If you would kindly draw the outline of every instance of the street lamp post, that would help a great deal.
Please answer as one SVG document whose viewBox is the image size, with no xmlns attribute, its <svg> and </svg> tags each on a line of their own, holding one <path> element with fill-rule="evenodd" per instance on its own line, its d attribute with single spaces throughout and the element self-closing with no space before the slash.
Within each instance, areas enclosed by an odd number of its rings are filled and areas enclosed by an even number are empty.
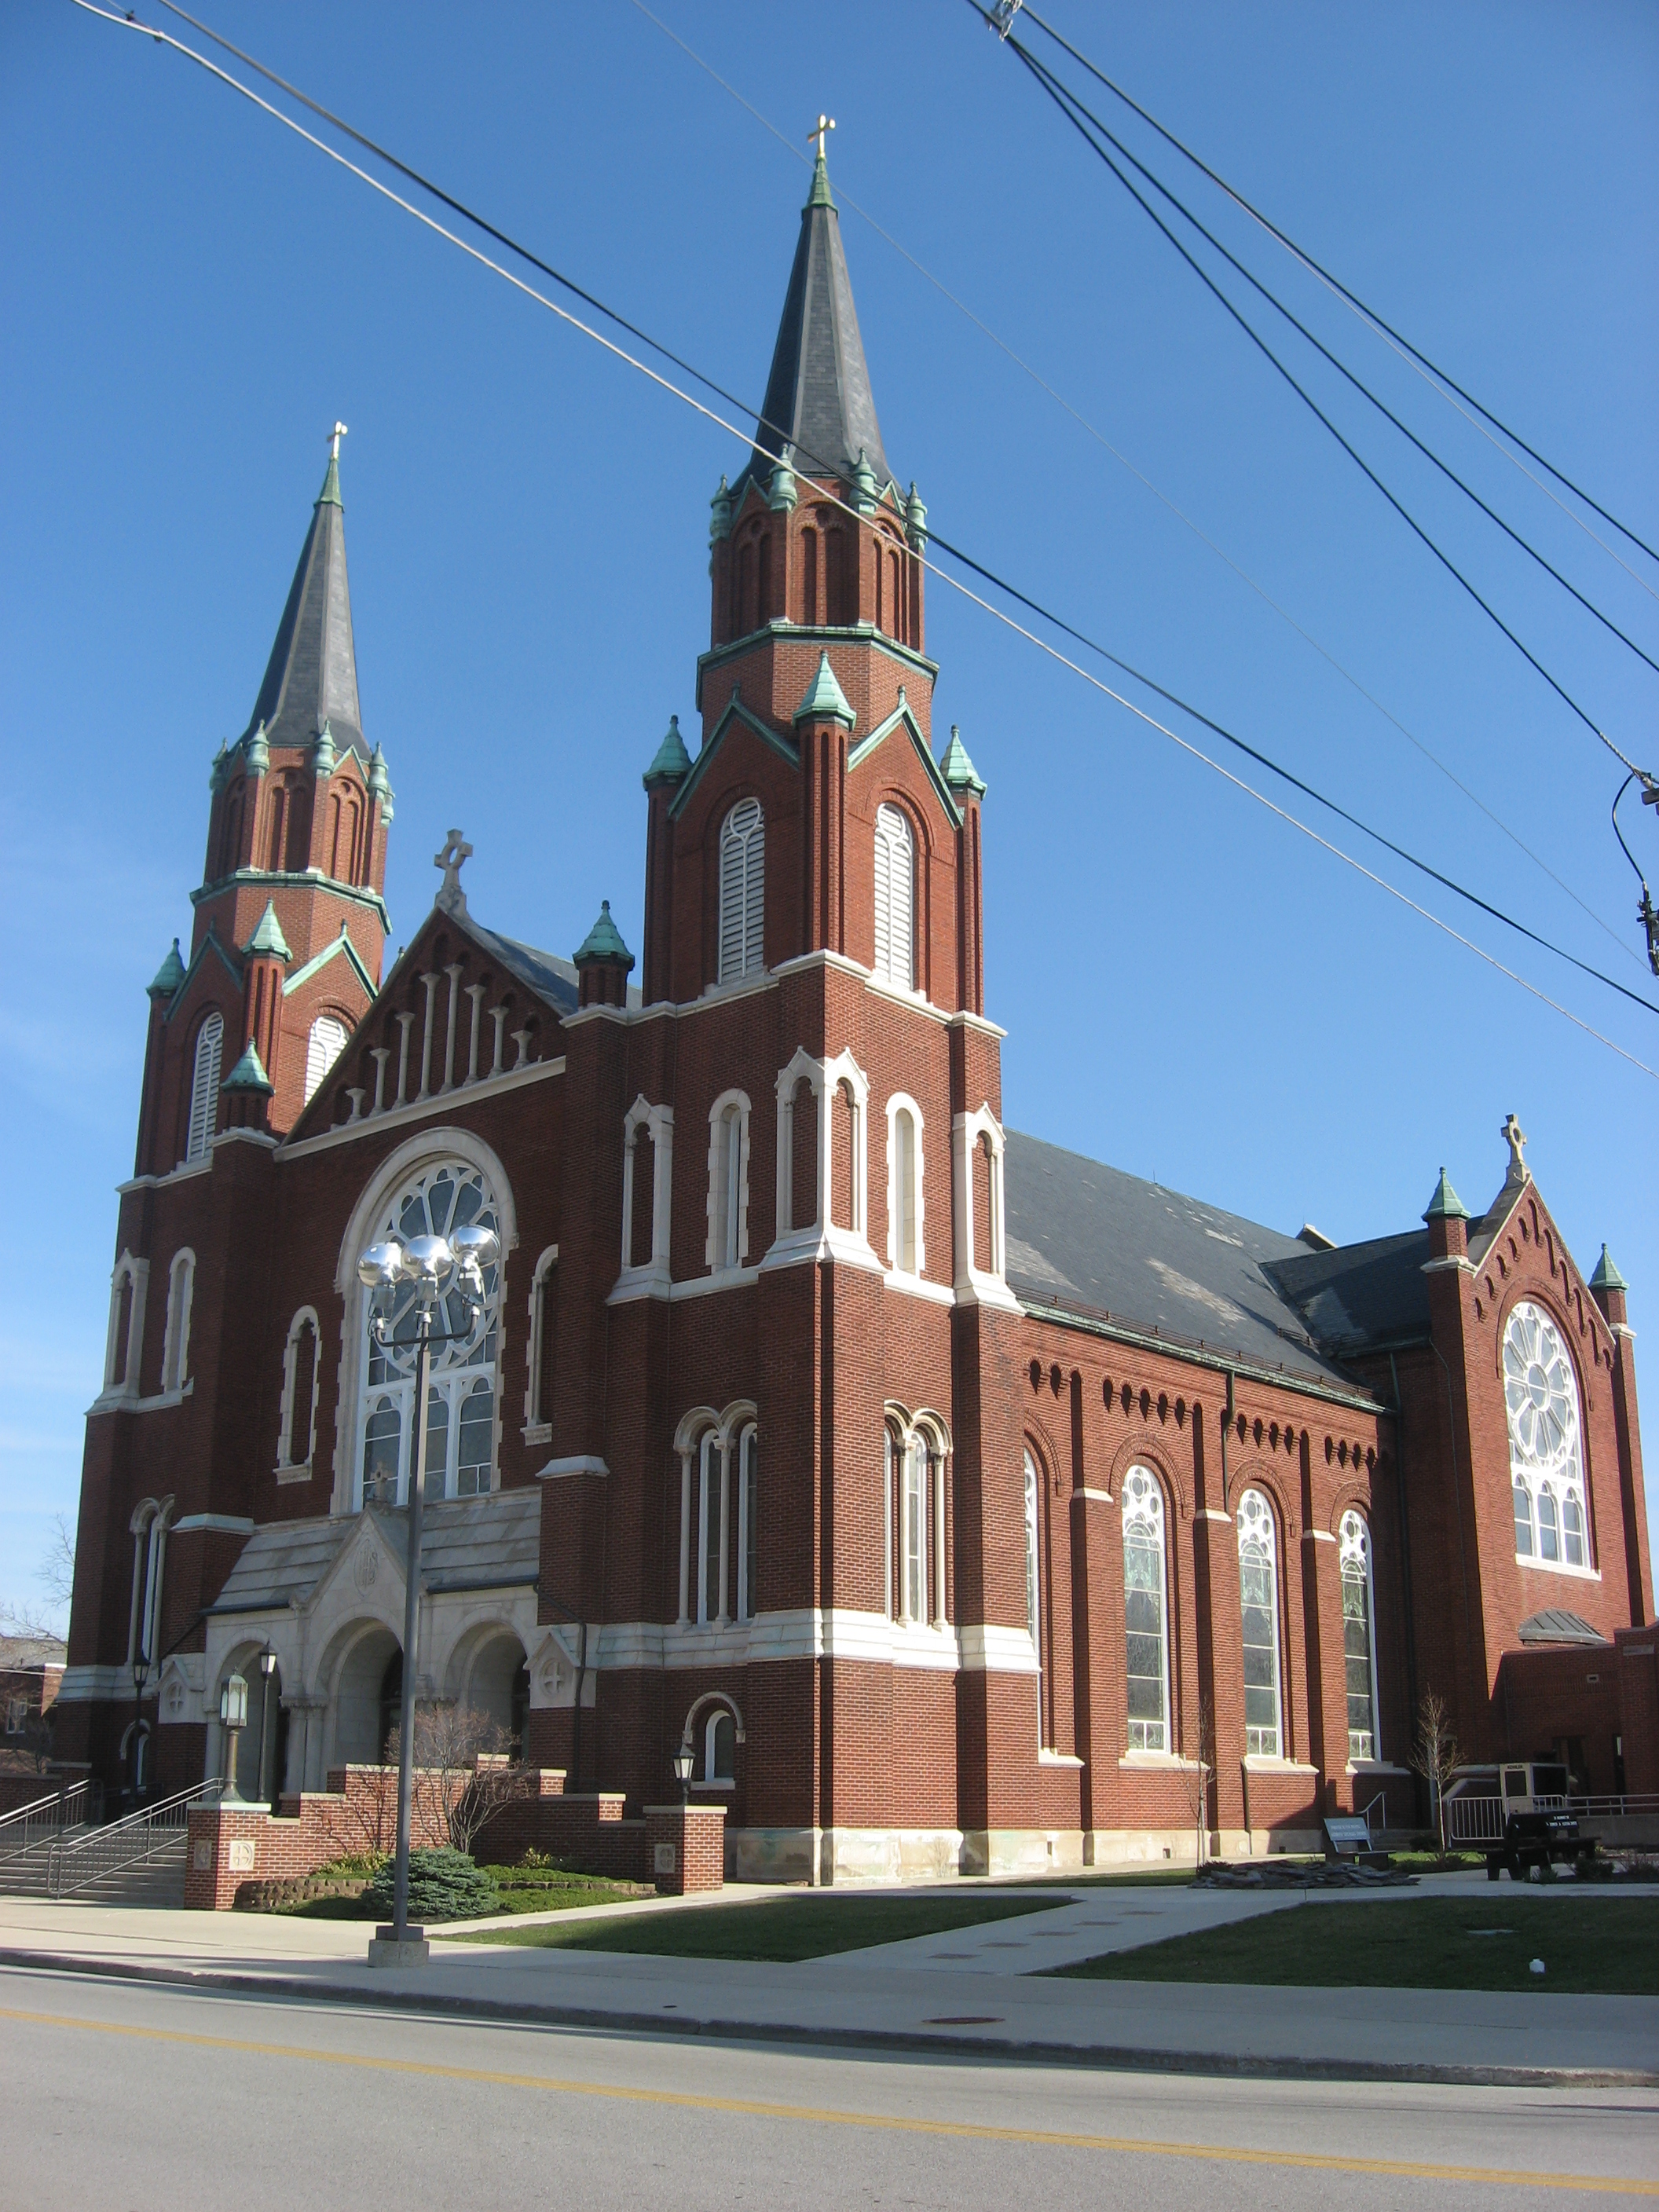
<svg viewBox="0 0 1659 2212">
<path fill-rule="evenodd" d="M 376 1936 L 394 1947 L 392 1955 L 404 1964 L 403 1947 L 422 1941 L 422 1930 L 410 1931 L 408 1922 L 409 1863 L 412 1805 L 413 1742 L 418 1654 L 420 1561 L 427 1457 L 428 1387 L 432 1345 L 470 1335 L 484 1303 L 483 1271 L 495 1263 L 501 1248 L 495 1231 L 476 1224 L 459 1228 L 449 1239 L 433 1234 L 411 1238 L 405 1246 L 394 1237 L 368 1248 L 358 1262 L 359 1280 L 373 1294 L 384 1294 L 404 1285 L 412 1290 L 416 1354 L 412 1413 L 414 1436 L 409 1492 L 400 1715 L 393 1923 Z M 436 1330 L 434 1324 L 439 1301 L 452 1289 L 459 1291 L 469 1307 L 467 1328 L 459 1331 Z M 374 1313 L 370 1332 L 383 1350 L 395 1342 L 384 1312 Z"/>
<path fill-rule="evenodd" d="M 225 1781 L 220 1801 L 222 1805 L 233 1806 L 243 1803 L 236 1780 L 238 1739 L 247 1720 L 248 1686 L 241 1674 L 233 1674 L 222 1688 L 220 1717 L 226 1740 Z"/>
<path fill-rule="evenodd" d="M 149 1669 L 149 1657 L 140 1647 L 135 1653 L 131 1669 L 135 1690 L 135 1717 L 132 1737 L 131 1790 L 134 1807 L 138 1805 L 142 1770 L 143 1713 L 143 1696 Z"/>
<path fill-rule="evenodd" d="M 681 1787 L 683 1808 L 688 1807 L 690 1785 L 695 1765 L 695 1753 L 690 1742 L 683 1740 L 673 1753 L 672 1761 L 672 1770 Z"/>
</svg>

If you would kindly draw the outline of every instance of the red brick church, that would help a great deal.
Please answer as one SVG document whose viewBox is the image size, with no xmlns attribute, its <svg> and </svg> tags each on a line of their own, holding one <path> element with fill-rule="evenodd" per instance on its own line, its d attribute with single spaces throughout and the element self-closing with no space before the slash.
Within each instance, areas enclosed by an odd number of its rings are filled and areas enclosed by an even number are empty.
<svg viewBox="0 0 1659 2212">
<path fill-rule="evenodd" d="M 214 757 L 204 864 L 190 927 L 152 982 L 134 1175 L 121 1188 L 104 1376 L 89 1413 L 58 1758 L 152 1797 L 222 1771 L 219 1689 L 234 1670 L 256 1685 L 239 1779 L 267 1799 L 382 1754 L 401 1683 L 406 1498 L 416 1419 L 428 1443 L 418 1694 L 484 1710 L 570 1790 L 661 1800 L 677 1745 L 694 1746 L 696 1796 L 725 1807 L 730 1872 L 825 1881 L 1190 1856 L 1200 1822 L 1224 1851 L 1317 1846 L 1321 1815 L 1377 1803 L 1399 1829 L 1426 1811 L 1408 1759 L 1421 1698 L 1443 1696 L 1467 1755 L 1561 1755 L 1595 1791 L 1659 1788 L 1659 1689 L 1627 1291 L 1605 1250 L 1588 1279 L 1562 1241 L 1510 1117 L 1488 1205 L 1471 1214 L 1441 1175 L 1421 1224 L 1354 1247 L 1265 1228 L 1004 1127 L 998 1025 L 985 1010 L 981 848 L 988 796 L 958 732 L 936 732 L 923 593 L 927 512 L 887 459 L 823 162 L 801 221 L 756 453 L 713 500 L 711 641 L 697 661 L 696 751 L 672 721 L 645 769 L 644 939 L 637 968 L 605 907 L 571 961 L 498 934 L 469 911 L 459 834 L 447 833 L 435 905 L 387 974 L 383 887 L 393 791 L 359 708 L 337 459 L 331 458 L 247 728 Z M 369 1243 L 479 1221 L 501 1235 L 482 1312 L 441 1349 L 420 1410 L 406 1310 L 378 1343 L 356 1263 Z M 465 785 L 423 801 L 423 839 L 465 811 Z M 258 1655 L 276 1664 L 261 1720 Z"/>
</svg>

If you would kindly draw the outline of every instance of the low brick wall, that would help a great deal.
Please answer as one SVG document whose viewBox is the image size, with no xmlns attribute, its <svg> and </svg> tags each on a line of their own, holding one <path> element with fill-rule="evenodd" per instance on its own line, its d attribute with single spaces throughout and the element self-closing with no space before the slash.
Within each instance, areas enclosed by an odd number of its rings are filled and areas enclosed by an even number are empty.
<svg viewBox="0 0 1659 2212">
<path fill-rule="evenodd" d="M 0 1771 L 0 1816 L 11 1813 L 41 1798 L 57 1796 L 63 1785 L 58 1777 L 33 1771 Z"/>
<path fill-rule="evenodd" d="M 674 1893 L 720 1887 L 722 1879 L 724 1808 L 652 1808 L 644 1819 L 627 1816 L 621 1792 L 566 1794 L 562 1769 L 529 1769 L 519 1777 L 523 1791 L 492 1813 L 473 1842 L 479 1863 L 516 1864 L 531 1848 L 579 1869 L 622 1880 L 650 1881 Z M 394 1768 L 350 1766 L 329 1771 L 329 1790 L 283 1796 L 275 1815 L 262 1807 L 203 1805 L 190 1813 L 185 1902 L 188 1909 L 228 1910 L 243 1886 L 303 1878 L 341 1855 L 393 1847 L 396 1831 L 397 1775 Z M 416 1848 L 443 1842 L 430 1790 L 416 1787 L 410 1843 Z M 675 1863 L 667 1883 L 655 1872 L 657 1844 L 672 1845 Z"/>
</svg>

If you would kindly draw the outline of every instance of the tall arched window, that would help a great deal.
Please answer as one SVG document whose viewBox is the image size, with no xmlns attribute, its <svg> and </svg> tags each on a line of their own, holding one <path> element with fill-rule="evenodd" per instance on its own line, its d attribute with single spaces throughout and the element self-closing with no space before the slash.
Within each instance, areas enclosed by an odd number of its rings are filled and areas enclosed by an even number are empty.
<svg viewBox="0 0 1659 2212">
<path fill-rule="evenodd" d="M 708 1253 L 710 1270 L 716 1273 L 741 1267 L 747 1251 L 750 1101 L 739 1091 L 724 1094 L 711 1110 Z"/>
<path fill-rule="evenodd" d="M 187 1162 L 207 1157 L 216 1129 L 224 1027 L 222 1016 L 216 1011 L 209 1013 L 197 1033 L 185 1153 Z"/>
<path fill-rule="evenodd" d="M 1281 1753 L 1278 1603 L 1275 1534 L 1271 1507 L 1260 1492 L 1246 1489 L 1239 1500 L 1238 1528 L 1247 1754 L 1277 1757 Z"/>
<path fill-rule="evenodd" d="M 758 1551 L 758 1440 L 757 1426 L 752 1423 L 743 1428 L 738 1444 L 739 1480 L 738 1499 L 737 1619 L 740 1621 L 752 1620 L 757 1609 Z"/>
<path fill-rule="evenodd" d="M 903 1452 L 900 1530 L 901 1618 L 912 1626 L 924 1626 L 927 1620 L 928 1505 L 929 1453 L 926 1438 L 919 1432 L 911 1433 Z"/>
<path fill-rule="evenodd" d="M 186 1247 L 175 1255 L 170 1269 L 161 1382 L 162 1394 L 182 1391 L 188 1376 L 188 1358 L 195 1263 L 195 1254 Z"/>
<path fill-rule="evenodd" d="M 1514 1500 L 1516 1558 L 1546 1567 L 1585 1569 L 1590 1565 L 1584 1501 L 1579 1392 L 1571 1359 L 1556 1322 L 1542 1307 L 1523 1299 L 1513 1307 L 1504 1328 L 1502 1358 Z"/>
<path fill-rule="evenodd" d="M 764 869 L 764 823 L 759 802 L 752 798 L 739 801 L 726 817 L 720 831 L 719 903 L 718 980 L 722 982 L 763 970 L 764 964 L 763 910 Z"/>
<path fill-rule="evenodd" d="M 908 990 L 915 988 L 914 936 L 915 857 L 913 833 L 907 817 L 898 807 L 884 803 L 878 808 L 875 830 L 874 908 L 875 973 Z"/>
<path fill-rule="evenodd" d="M 475 1320 L 459 1289 L 453 1289 L 436 1308 L 434 1331 L 447 1340 L 433 1343 L 426 1419 L 428 1498 L 478 1494 L 492 1487 L 500 1300 L 500 1267 L 485 1270 L 483 1310 Z M 413 1289 L 400 1285 L 386 1303 L 389 1341 L 384 1347 L 368 1332 L 373 1302 L 363 1298 L 363 1388 L 360 1411 L 362 1441 L 358 1502 L 405 1503 L 410 1471 L 416 1308 Z M 429 1233 L 446 1237 L 472 1222 L 501 1232 L 498 1202 L 479 1170 L 462 1162 L 447 1161 L 423 1170 L 406 1184 L 377 1220 L 370 1243 L 394 1236 L 403 1242 Z"/>
<path fill-rule="evenodd" d="M 890 1129 L 889 1211 L 889 1260 L 895 1271 L 912 1275 L 920 1274 L 923 1263 L 922 1226 L 922 1164 L 921 1114 L 913 1103 L 907 1099 L 890 1102 Z"/>
<path fill-rule="evenodd" d="M 279 1468 L 309 1468 L 313 1455 L 318 1372 L 318 1331 L 315 1313 L 308 1307 L 301 1310 L 292 1321 L 285 1349 L 278 1460 Z"/>
<path fill-rule="evenodd" d="M 1127 1674 L 1127 1748 L 1132 1752 L 1167 1752 L 1169 1746 L 1168 1651 L 1166 1630 L 1164 1513 L 1161 1487 L 1148 1469 L 1136 1465 L 1127 1471 L 1121 1488 L 1124 1546 Z"/>
<path fill-rule="evenodd" d="M 324 1014 L 313 1020 L 309 1031 L 303 1100 L 308 1104 L 348 1042 L 348 1032 L 344 1024 L 334 1016 Z"/>
<path fill-rule="evenodd" d="M 1376 1756 L 1376 1707 L 1371 1549 L 1368 1527 L 1358 1511 L 1346 1511 L 1340 1524 L 1340 1562 L 1343 1618 L 1349 1761 L 1370 1761 Z"/>
<path fill-rule="evenodd" d="M 1028 1627 L 1036 1659 L 1038 1735 L 1041 1742 L 1045 1702 L 1043 1695 L 1043 1646 L 1041 1626 L 1042 1598 L 1040 1565 L 1040 1503 L 1042 1480 L 1034 1455 L 1028 1446 L 1024 1459 L 1025 1575 Z"/>
<path fill-rule="evenodd" d="M 726 1618 L 724 1540 L 729 1511 L 729 1480 L 726 1455 L 720 1431 L 711 1429 L 704 1432 L 699 1449 L 697 1531 L 699 1568 L 697 1619 L 701 1624 L 723 1623 Z"/>
</svg>

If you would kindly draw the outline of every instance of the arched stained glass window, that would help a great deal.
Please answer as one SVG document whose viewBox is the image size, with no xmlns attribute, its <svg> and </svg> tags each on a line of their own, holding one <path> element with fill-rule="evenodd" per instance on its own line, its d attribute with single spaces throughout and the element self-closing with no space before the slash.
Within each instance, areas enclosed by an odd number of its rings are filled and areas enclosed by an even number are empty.
<svg viewBox="0 0 1659 2212">
<path fill-rule="evenodd" d="M 1369 1528 L 1360 1514 L 1352 1510 L 1342 1516 L 1339 1534 L 1349 1754 L 1350 1762 L 1370 1761 L 1376 1758 L 1376 1722 L 1372 1568 Z"/>
<path fill-rule="evenodd" d="M 1239 1504 L 1238 1528 L 1247 1754 L 1278 1758 L 1281 1753 L 1278 1601 L 1274 1524 L 1270 1504 L 1260 1492 L 1249 1488 L 1242 1494 Z"/>
<path fill-rule="evenodd" d="M 735 805 L 722 825 L 720 843 L 718 980 L 723 982 L 763 970 L 764 823 L 759 801 L 750 797 Z"/>
<path fill-rule="evenodd" d="M 1573 1364 L 1561 1331 L 1548 1311 L 1524 1299 L 1513 1306 L 1504 1328 L 1502 1363 L 1514 1498 L 1516 1557 L 1538 1565 L 1583 1570 L 1591 1565 L 1584 1504 L 1579 1391 Z"/>
<path fill-rule="evenodd" d="M 1164 1511 L 1161 1487 L 1149 1470 L 1138 1465 L 1128 1469 L 1121 1488 L 1124 1547 L 1127 1664 L 1127 1748 L 1132 1752 L 1165 1752 L 1169 1749 Z"/>
<path fill-rule="evenodd" d="M 915 988 L 914 951 L 915 870 L 914 837 L 908 818 L 898 807 L 884 803 L 878 808 L 875 832 L 875 902 L 874 922 L 875 973 L 908 990 Z"/>
<path fill-rule="evenodd" d="M 480 1494 L 492 1488 L 501 1280 L 500 1263 L 485 1269 L 483 1307 L 475 1318 L 458 1287 L 438 1303 L 434 1329 L 446 1340 L 433 1342 L 427 1412 L 427 1498 Z M 411 1462 L 416 1305 L 413 1287 L 401 1285 L 380 1303 L 387 1322 L 387 1343 L 379 1344 L 368 1328 L 376 1303 L 366 1296 L 362 1302 L 363 1351 L 359 1502 L 406 1503 Z M 403 1243 L 429 1234 L 448 1237 L 459 1227 L 474 1223 L 501 1233 L 498 1202 L 481 1171 L 462 1162 L 447 1161 L 423 1169 L 403 1187 L 376 1221 L 372 1242 L 394 1237 Z"/>
</svg>

